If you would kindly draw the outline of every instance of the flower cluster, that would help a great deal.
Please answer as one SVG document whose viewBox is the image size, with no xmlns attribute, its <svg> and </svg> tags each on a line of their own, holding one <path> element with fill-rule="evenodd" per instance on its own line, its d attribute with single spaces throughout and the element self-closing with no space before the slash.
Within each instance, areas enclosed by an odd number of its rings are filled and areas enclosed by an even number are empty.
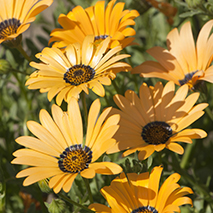
<svg viewBox="0 0 213 213">
<path fill-rule="evenodd" d="M 198 84 L 203 81 L 213 82 L 213 45 L 211 32 L 213 25 L 213 20 L 208 21 L 201 30 L 195 44 L 190 22 L 183 23 L 179 33 L 177 28 L 173 29 L 167 36 L 167 49 L 160 47 L 153 47 L 146 51 L 158 61 L 146 61 L 133 68 L 126 60 L 132 56 L 121 51 L 128 46 L 137 44 L 133 42 L 136 32 L 133 28 L 135 20 L 140 14 L 135 10 L 124 9 L 125 3 L 112 0 L 106 5 L 105 1 L 99 1 L 94 5 L 84 9 L 80 6 L 75 7 L 66 14 L 61 14 L 58 19 L 61 28 L 53 29 L 50 35 L 48 46 L 34 56 L 38 59 L 33 61 L 29 58 L 31 68 L 35 68 L 25 83 L 29 90 L 39 89 L 41 93 L 46 93 L 49 101 L 55 100 L 56 104 L 51 105 L 52 117 L 46 109 L 41 109 L 39 115 L 40 123 L 33 121 L 28 121 L 27 126 L 32 135 L 19 136 L 15 141 L 23 147 L 13 152 L 14 158 L 11 163 L 27 166 L 15 176 L 18 178 L 25 178 L 23 185 L 27 186 L 40 181 L 45 180 L 50 188 L 57 194 L 62 190 L 67 193 L 71 190 L 74 181 L 78 176 L 88 179 L 94 178 L 96 174 L 107 175 L 120 175 L 111 182 L 110 186 L 104 186 L 101 191 L 109 206 L 92 202 L 88 208 L 92 211 L 100 213 L 115 213 L 119 212 L 132 213 L 155 213 L 180 212 L 180 206 L 193 203 L 191 198 L 185 196 L 194 192 L 188 187 L 182 187 L 177 183 L 181 176 L 177 173 L 170 174 L 161 186 L 160 181 L 163 170 L 162 166 L 155 166 L 151 172 L 127 173 L 118 163 L 103 160 L 103 154 L 122 153 L 122 158 L 137 152 L 137 160 L 144 162 L 152 155 L 167 149 L 178 154 L 184 154 L 184 148 L 178 142 L 191 144 L 193 139 L 205 138 L 207 134 L 203 129 L 189 127 L 204 114 L 204 110 L 208 107 L 207 103 L 197 103 L 200 95 L 196 90 Z M 12 0 L 8 2 L 0 0 L 2 6 L 0 18 L 0 42 L 16 48 L 23 53 L 20 36 L 27 30 L 37 15 L 52 4 L 53 0 Z M 105 86 L 110 86 L 120 72 L 126 72 L 130 75 L 139 74 L 145 78 L 153 77 L 168 80 L 165 84 L 159 81 L 150 86 L 143 82 L 137 91 L 127 90 L 124 95 L 117 94 L 113 96 L 115 107 L 109 106 L 101 112 L 101 103 L 100 99 L 91 100 L 90 90 L 100 97 L 106 97 Z M 177 10 L 168 4 L 147 0 L 170 18 L 174 16 Z M 90 107 L 88 113 L 86 106 L 86 98 L 90 99 Z M 67 106 L 67 110 L 62 110 L 62 105 Z M 171 15 L 166 9 L 173 10 Z M 84 111 L 84 117 L 80 111 Z"/>
</svg>

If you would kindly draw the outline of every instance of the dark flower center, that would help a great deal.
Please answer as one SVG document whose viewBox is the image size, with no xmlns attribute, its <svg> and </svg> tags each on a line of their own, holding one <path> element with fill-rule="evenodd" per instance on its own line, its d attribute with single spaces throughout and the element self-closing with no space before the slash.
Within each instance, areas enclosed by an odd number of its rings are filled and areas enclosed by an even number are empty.
<svg viewBox="0 0 213 213">
<path fill-rule="evenodd" d="M 74 65 L 73 67 L 69 68 L 65 74 L 64 73 L 64 79 L 66 83 L 70 83 L 72 85 L 77 86 L 83 83 L 85 83 L 89 81 L 93 78 L 95 74 L 95 70 L 89 66 L 81 65 Z"/>
<path fill-rule="evenodd" d="M 142 206 L 144 207 L 139 207 L 139 208 L 132 211 L 131 213 L 158 213 L 158 212 L 154 207 L 148 206 Z"/>
<path fill-rule="evenodd" d="M 172 129 L 167 123 L 159 121 L 154 121 L 149 123 L 143 127 L 142 133 L 141 135 L 144 141 L 149 144 L 153 144 L 156 145 L 161 144 L 165 144 L 172 135 Z"/>
<path fill-rule="evenodd" d="M 92 152 L 89 147 L 86 146 L 85 145 L 83 149 L 81 144 L 79 145 L 77 145 L 71 146 L 65 149 L 65 150 L 60 156 L 60 158 L 58 162 L 59 167 L 63 172 L 74 173 L 79 173 L 83 170 L 87 168 L 88 168 L 90 161 L 91 163 L 92 157 Z"/>
<path fill-rule="evenodd" d="M 4 20 L 4 21 L 0 23 L 0 39 L 3 39 L 11 35 L 16 33 L 18 28 L 21 24 L 20 21 L 14 18 L 6 20 Z"/>
<path fill-rule="evenodd" d="M 185 84 L 189 84 L 187 83 L 192 84 L 192 82 L 190 82 L 193 76 L 198 70 L 187 74 L 186 74 L 184 79 L 180 80 L 179 81 L 179 82 L 181 86 Z"/>
<path fill-rule="evenodd" d="M 109 36 L 107 35 L 101 35 L 99 36 L 95 36 L 94 41 L 94 47 L 97 48 L 100 43 Z"/>
<path fill-rule="evenodd" d="M 98 41 L 102 41 L 108 37 L 108 35 L 102 35 L 98 36 L 95 36 L 94 40 L 95 42 Z"/>
</svg>

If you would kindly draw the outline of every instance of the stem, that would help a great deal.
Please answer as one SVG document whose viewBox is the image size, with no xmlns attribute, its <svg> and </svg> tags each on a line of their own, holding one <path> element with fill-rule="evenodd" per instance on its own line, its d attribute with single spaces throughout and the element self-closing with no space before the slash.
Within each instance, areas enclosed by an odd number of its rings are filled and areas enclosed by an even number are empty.
<svg viewBox="0 0 213 213">
<path fill-rule="evenodd" d="M 206 107 L 205 110 L 211 120 L 213 121 L 213 114 L 210 109 L 208 105 L 207 109 Z"/>
<path fill-rule="evenodd" d="M 91 210 L 85 206 L 82 205 L 72 200 L 64 195 L 60 192 L 58 194 L 59 198 L 60 197 L 67 202 L 73 205 L 80 207 L 80 208 L 88 211 L 89 212 L 93 212 L 95 211 Z"/>
<path fill-rule="evenodd" d="M 16 49 L 24 56 L 27 61 L 28 59 L 28 62 L 31 62 L 32 60 L 27 54 L 23 48 L 22 48 L 21 44 L 17 46 Z"/>
<path fill-rule="evenodd" d="M 117 94 L 121 94 L 120 91 L 120 90 L 117 85 L 115 81 L 116 80 L 112 80 L 112 85 L 114 86 L 114 90 L 115 89 Z"/>
<path fill-rule="evenodd" d="M 83 178 L 84 181 L 88 192 L 90 203 L 93 203 L 94 202 L 93 199 L 90 186 L 89 184 L 89 180 L 85 178 Z"/>
<path fill-rule="evenodd" d="M 138 94 L 139 91 L 137 79 L 135 74 L 130 75 L 132 76 L 135 86 L 135 90 Z M 133 69 L 133 64 L 131 58 L 132 57 L 129 57 L 127 58 L 128 62 Z M 128 53 L 126 49 L 125 48 L 124 51 L 127 55 Z"/>
<path fill-rule="evenodd" d="M 18 73 L 28 76 L 30 75 L 25 72 L 24 72 L 14 69 L 9 70 L 14 73 Z"/>
<path fill-rule="evenodd" d="M 191 144 L 187 144 L 187 147 L 186 148 L 180 164 L 180 167 L 183 169 L 185 169 L 190 161 L 190 159 L 192 152 L 193 151 L 196 144 L 196 140 Z"/>
<path fill-rule="evenodd" d="M 20 80 L 16 72 L 12 73 L 14 74 L 14 76 L 18 82 L 21 90 L 24 96 L 26 101 L 27 101 L 29 107 L 30 105 L 29 104 L 29 100 L 27 96 L 27 94 L 22 82 Z"/>
</svg>

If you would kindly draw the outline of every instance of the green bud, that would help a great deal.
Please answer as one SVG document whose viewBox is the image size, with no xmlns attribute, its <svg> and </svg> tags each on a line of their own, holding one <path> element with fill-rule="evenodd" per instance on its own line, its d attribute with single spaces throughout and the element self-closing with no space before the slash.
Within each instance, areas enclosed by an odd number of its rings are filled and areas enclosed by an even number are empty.
<svg viewBox="0 0 213 213">
<path fill-rule="evenodd" d="M 48 181 L 47 179 L 42 179 L 44 180 L 40 180 L 38 183 L 39 187 L 40 188 L 42 192 L 48 193 L 52 190 L 49 188 Z"/>
<path fill-rule="evenodd" d="M 12 68 L 10 64 L 7 60 L 3 59 L 0 59 L 0 74 L 5 74 L 9 72 Z"/>
<path fill-rule="evenodd" d="M 65 202 L 59 199 L 52 199 L 52 202 L 49 204 L 45 202 L 46 207 L 48 208 L 48 212 L 51 213 L 60 213 L 65 212 L 66 208 Z"/>
</svg>

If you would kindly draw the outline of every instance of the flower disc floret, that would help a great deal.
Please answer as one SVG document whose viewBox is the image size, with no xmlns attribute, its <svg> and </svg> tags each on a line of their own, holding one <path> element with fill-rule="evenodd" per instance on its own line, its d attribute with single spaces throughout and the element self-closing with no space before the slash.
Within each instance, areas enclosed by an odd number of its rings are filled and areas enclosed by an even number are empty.
<svg viewBox="0 0 213 213">
<path fill-rule="evenodd" d="M 168 124 L 164 122 L 158 121 L 154 121 L 149 123 L 143 127 L 142 133 L 141 135 L 144 141 L 149 144 L 154 144 L 156 145 L 161 144 L 165 144 L 172 135 L 172 130 L 169 124 Z"/>
<path fill-rule="evenodd" d="M 17 30 L 20 25 L 21 25 L 20 20 L 18 20 L 14 18 L 6 20 L 4 20 L 4 21 L 0 23 L 0 39 L 4 39 L 13 34 L 17 33 Z"/>
<path fill-rule="evenodd" d="M 181 86 L 185 84 L 186 84 L 190 87 L 188 88 L 193 88 L 193 84 L 192 79 L 195 73 L 199 71 L 198 70 L 187 74 L 186 74 L 184 78 L 180 80 L 179 81 L 179 82 Z"/>
<path fill-rule="evenodd" d="M 60 156 L 60 158 L 58 162 L 59 167 L 63 172 L 74 173 L 79 173 L 85 169 L 88 168 L 90 161 L 91 163 L 92 157 L 92 152 L 89 147 L 85 146 L 86 147 L 82 148 L 82 144 L 78 145 L 71 146 L 65 149 L 65 150 Z"/>
<path fill-rule="evenodd" d="M 148 206 L 142 206 L 144 207 L 140 207 L 132 211 L 131 213 L 158 213 L 158 212 L 154 207 Z"/>
<path fill-rule="evenodd" d="M 95 70 L 89 66 L 81 65 L 75 65 L 68 69 L 68 70 L 64 75 L 64 79 L 66 83 L 70 83 L 72 85 L 77 86 L 81 84 L 85 83 L 93 79 L 95 74 Z"/>
</svg>

